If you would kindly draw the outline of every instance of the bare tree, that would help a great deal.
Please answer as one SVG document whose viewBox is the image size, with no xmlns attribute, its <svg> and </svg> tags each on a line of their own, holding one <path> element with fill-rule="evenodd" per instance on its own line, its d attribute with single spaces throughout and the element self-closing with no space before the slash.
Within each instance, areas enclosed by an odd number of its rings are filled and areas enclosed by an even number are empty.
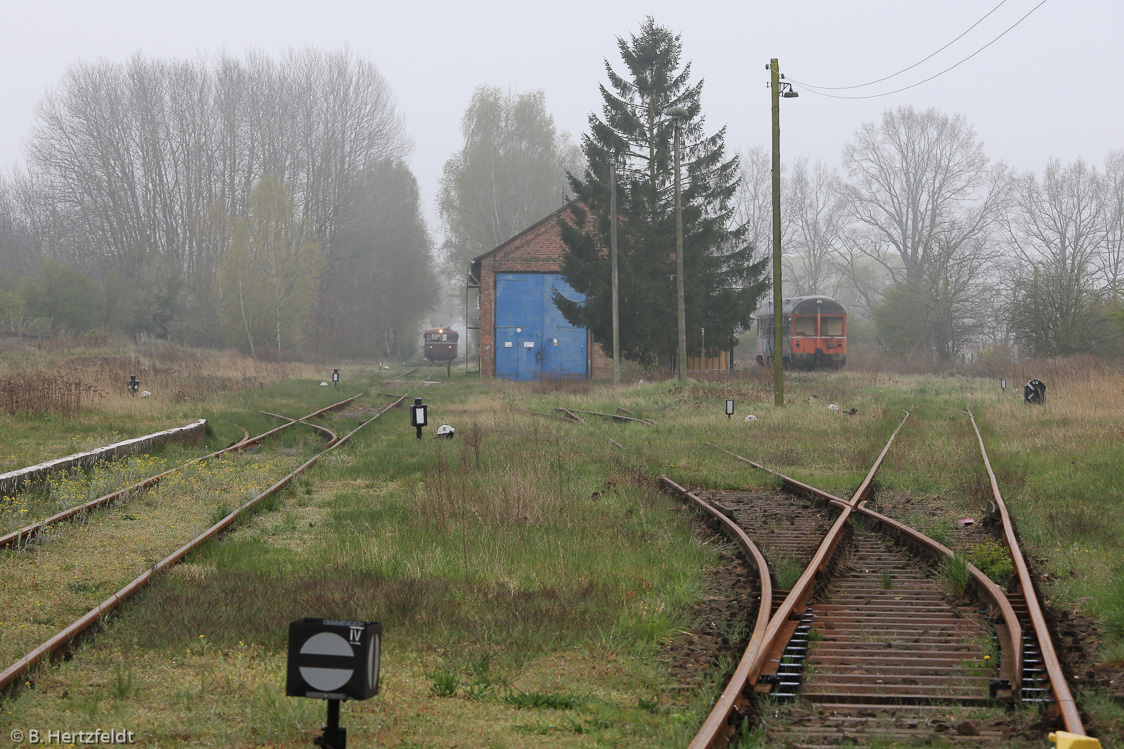
<svg viewBox="0 0 1124 749">
<path fill-rule="evenodd" d="M 973 129 L 961 115 L 950 117 L 934 109 L 918 112 L 909 106 L 885 112 L 880 127 L 868 122 L 861 126 L 842 152 L 850 180 L 843 193 L 855 219 L 881 237 L 894 256 L 874 256 L 898 279 L 910 282 L 920 279 L 938 249 L 937 234 L 943 234 L 948 239 L 940 245 L 952 249 L 969 243 L 988 230 L 996 218 L 1004 196 L 1002 170 L 988 170 L 988 160 Z"/>
<path fill-rule="evenodd" d="M 1096 347 L 1100 322 L 1097 312 L 1102 300 L 1102 287 L 1098 279 L 1098 266 L 1109 233 L 1103 176 L 1080 159 L 1065 167 L 1055 158 L 1047 164 L 1041 180 L 1033 173 L 1021 174 L 1013 180 L 1013 200 L 1003 219 L 1015 259 L 1009 313 L 1017 340 L 1027 351 L 1042 355 L 1054 355 L 1079 352 Z"/>
<path fill-rule="evenodd" d="M 1104 204 L 1104 216 L 1106 224 L 1101 261 L 1101 271 L 1108 288 L 1108 294 L 1114 299 L 1119 299 L 1122 290 L 1121 286 L 1124 281 L 1124 151 L 1112 151 L 1106 160 L 1105 171 L 1102 182 L 1102 192 Z"/>
<path fill-rule="evenodd" d="M 747 243 L 761 251 L 769 252 L 771 247 L 772 206 L 771 157 L 762 146 L 751 146 L 738 154 L 740 177 L 733 201 L 735 213 L 734 218 L 737 224 L 747 226 Z"/>
<path fill-rule="evenodd" d="M 788 239 L 783 245 L 787 281 L 799 293 L 832 293 L 833 258 L 839 250 L 840 236 L 845 224 L 845 207 L 840 195 L 840 185 L 837 175 L 823 162 L 817 161 L 809 172 L 807 159 L 798 159 L 783 186 L 785 201 L 785 217 Z"/>
<path fill-rule="evenodd" d="M 864 123 L 843 150 L 844 164 L 850 180 L 843 193 L 855 225 L 848 234 L 849 267 L 858 269 L 857 256 L 864 256 L 881 267 L 898 290 L 897 300 L 913 299 L 914 319 L 928 321 L 912 330 L 928 353 L 945 362 L 964 344 L 963 336 L 972 328 L 953 318 L 970 307 L 965 301 L 975 295 L 971 283 L 961 283 L 958 276 L 980 283 L 989 259 L 988 239 L 1005 200 L 1006 176 L 1002 165 L 991 168 L 971 125 L 960 115 L 950 117 L 934 109 L 919 112 L 908 106 L 885 112 L 881 124 Z M 869 288 L 865 293 L 873 305 L 879 303 Z"/>
<path fill-rule="evenodd" d="M 199 343 L 214 342 L 221 332 L 218 317 L 211 312 L 216 299 L 215 282 L 221 258 L 229 251 L 235 222 L 248 216 L 251 191 L 269 174 L 291 186 L 301 220 L 311 220 L 330 264 L 334 262 L 333 241 L 348 194 L 370 165 L 403 157 L 411 147 L 388 86 L 373 65 L 344 50 L 325 54 L 311 49 L 286 53 L 280 60 L 255 52 L 240 59 L 149 60 L 138 54 L 123 63 L 103 62 L 73 65 L 40 105 L 29 148 L 32 175 L 18 193 L 25 224 L 41 253 L 83 270 L 100 283 L 105 294 L 105 323 L 125 330 L 166 335 L 174 333 Z"/>
<path fill-rule="evenodd" d="M 35 266 L 38 256 L 33 235 L 20 209 L 19 188 L 16 179 L 7 179 L 0 177 L 0 280 L 5 276 L 13 278 L 30 273 Z"/>
</svg>

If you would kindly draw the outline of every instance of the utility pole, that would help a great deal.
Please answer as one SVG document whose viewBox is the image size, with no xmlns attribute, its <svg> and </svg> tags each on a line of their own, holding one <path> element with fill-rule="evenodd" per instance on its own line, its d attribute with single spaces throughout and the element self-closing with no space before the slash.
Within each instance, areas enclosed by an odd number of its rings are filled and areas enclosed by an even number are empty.
<svg viewBox="0 0 1124 749">
<path fill-rule="evenodd" d="M 609 166 L 611 194 L 610 199 L 611 221 L 610 237 L 611 241 L 612 289 L 612 324 L 613 346 L 613 381 L 616 386 L 620 383 L 619 312 L 619 291 L 616 194 L 616 154 Z"/>
<path fill-rule="evenodd" d="M 772 58 L 768 67 L 771 73 L 772 135 L 772 180 L 773 304 L 774 338 L 773 356 L 774 372 L 774 404 L 780 407 L 784 407 L 783 350 L 783 331 L 781 273 L 781 259 L 780 156 L 780 130 L 779 111 L 780 83 L 779 64 L 777 58 Z"/>
<path fill-rule="evenodd" d="M 684 107 L 672 107 L 667 113 L 675 118 L 674 159 L 675 176 L 674 181 L 676 224 L 676 254 L 678 330 L 677 375 L 679 382 L 685 382 L 686 354 L 685 294 L 684 290 L 684 257 L 681 194 L 680 169 L 680 145 L 682 118 L 688 114 Z"/>
</svg>

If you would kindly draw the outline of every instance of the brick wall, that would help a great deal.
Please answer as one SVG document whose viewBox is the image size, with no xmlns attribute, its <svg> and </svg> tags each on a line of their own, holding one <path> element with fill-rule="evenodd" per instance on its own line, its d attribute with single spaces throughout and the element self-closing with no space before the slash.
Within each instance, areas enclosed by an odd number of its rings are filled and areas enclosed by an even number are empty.
<svg viewBox="0 0 1124 749">
<path fill-rule="evenodd" d="M 495 329 L 496 273 L 560 273 L 561 259 L 566 251 L 558 225 L 559 217 L 571 220 L 570 205 L 566 205 L 491 251 L 475 259 L 472 267 L 478 269 L 480 285 L 480 371 L 482 376 L 495 377 Z M 587 371 L 592 378 L 612 378 L 611 341 L 607 355 L 598 341 L 588 340 Z M 724 352 L 716 357 L 688 357 L 688 370 L 726 370 L 729 365 L 728 353 Z M 591 216 L 589 228 L 593 228 Z"/>
<path fill-rule="evenodd" d="M 558 223 L 559 217 L 572 218 L 568 205 L 551 214 L 493 250 L 475 259 L 479 263 L 480 299 L 480 366 L 481 376 L 495 377 L 495 329 L 496 273 L 538 273 L 555 274 L 561 271 L 561 258 L 567 249 L 561 239 Z M 611 359 L 605 357 L 599 346 L 591 343 L 587 348 L 591 355 L 593 377 L 611 376 Z"/>
</svg>

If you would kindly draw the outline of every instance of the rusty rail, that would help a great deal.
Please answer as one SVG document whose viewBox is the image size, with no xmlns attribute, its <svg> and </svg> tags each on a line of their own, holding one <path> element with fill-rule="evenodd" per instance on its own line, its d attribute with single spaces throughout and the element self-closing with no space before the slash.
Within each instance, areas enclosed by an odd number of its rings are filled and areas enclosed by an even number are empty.
<svg viewBox="0 0 1124 749">
<path fill-rule="evenodd" d="M 338 435 L 330 429 L 322 425 L 312 423 L 307 421 L 308 417 L 294 418 L 266 411 L 261 411 L 262 414 L 275 418 L 285 420 L 291 423 L 303 423 L 327 438 L 327 442 L 326 446 L 329 446 L 338 440 Z"/>
<path fill-rule="evenodd" d="M 1020 623 L 1014 610 L 1003 591 L 985 574 L 972 564 L 968 566 L 977 589 L 989 602 L 990 606 L 997 611 L 1003 623 L 1006 634 L 1001 633 L 1001 652 L 1008 654 L 1003 669 L 1011 672 L 1009 676 L 1013 691 L 1017 694 L 1022 676 L 1023 646 Z M 882 525 L 914 547 L 929 554 L 947 558 L 954 556 L 954 551 L 916 530 L 866 507 L 866 499 L 856 506 L 857 511 Z M 781 480 L 782 484 L 791 490 L 804 492 L 841 508 L 846 506 L 848 502 L 832 494 L 808 485 L 711 443 L 707 443 L 748 464 Z"/>
<path fill-rule="evenodd" d="M 191 460 L 181 465 L 142 480 L 129 486 L 53 515 L 45 519 L 0 536 L 0 549 L 20 543 L 46 528 L 108 504 L 131 492 L 145 490 L 155 485 L 168 476 L 191 465 L 258 444 L 268 437 L 290 427 L 297 419 L 254 437 L 249 437 L 248 432 L 243 439 L 225 448 Z M 321 409 L 303 418 L 311 418 L 345 405 L 353 401 L 363 394 L 358 394 L 349 398 Z"/>
<path fill-rule="evenodd" d="M 989 479 L 994 499 L 1001 517 L 1005 537 L 1011 554 L 1020 588 L 1026 600 L 1030 621 L 1040 646 L 1049 681 L 1056 700 L 1056 704 L 1067 732 L 1081 736 L 1086 735 L 1075 701 L 1067 683 L 1051 639 L 1042 609 L 1027 565 L 1019 544 L 1011 518 L 1001 494 L 974 415 L 968 410 L 968 414 L 975 432 Z"/>
<path fill-rule="evenodd" d="M 1086 734 L 1074 699 L 1057 656 L 1029 570 L 1019 544 L 1010 515 L 1002 496 L 976 420 L 969 409 L 969 415 L 980 449 L 1021 591 L 1027 603 L 1028 618 L 1042 652 L 1043 661 L 1055 700 L 1054 714 L 1061 719 L 1067 738 L 1085 738 Z M 1018 694 L 1022 684 L 1023 646 L 1022 625 L 1005 593 L 974 565 L 969 565 L 975 587 L 1004 625 L 996 628 L 1001 641 L 1001 651 L 1004 655 L 1001 674 L 1009 679 L 1013 694 Z M 852 506 L 904 542 L 927 553 L 949 558 L 954 554 L 951 550 L 916 530 L 866 507 L 866 501 L 846 501 L 719 447 L 728 454 L 778 478 L 785 487 L 817 497 L 841 508 Z"/>
<path fill-rule="evenodd" d="M 738 525 L 712 505 L 665 476 L 660 476 L 660 482 L 683 499 L 690 501 L 716 519 L 721 525 L 725 534 L 737 543 L 757 569 L 761 594 L 761 600 L 755 625 L 748 644 L 738 665 L 699 733 L 717 737 L 726 742 L 733 734 L 735 727 L 731 720 L 732 716 L 743 713 L 749 700 L 746 696 L 744 686 L 755 682 L 764 663 L 766 636 L 773 596 L 771 579 L 768 566 L 761 552 Z"/>
<path fill-rule="evenodd" d="M 999 631 L 1001 642 L 1000 649 L 1006 656 L 1002 659 L 1001 674 L 1005 674 L 1012 687 L 1012 692 L 1017 695 L 1022 677 L 1023 657 L 1021 625 L 1013 608 L 1003 591 L 985 574 L 974 565 L 968 564 L 969 569 L 978 592 L 988 599 L 990 607 L 998 612 L 1004 627 Z M 938 555 L 943 558 L 954 557 L 953 551 L 922 533 L 893 519 L 865 507 L 865 501 L 857 508 L 859 512 L 874 520 L 905 543 L 930 555 Z"/>
<path fill-rule="evenodd" d="M 7 688 L 34 666 L 60 649 L 67 647 L 78 637 L 100 620 L 103 615 L 111 611 L 149 582 L 154 574 L 172 566 L 206 541 L 220 533 L 250 508 L 262 500 L 278 492 L 305 470 L 325 455 L 343 444 L 362 428 L 399 404 L 408 397 L 409 393 L 381 409 L 371 418 L 359 424 L 356 428 L 322 451 L 255 497 L 249 500 L 211 527 L 154 565 L 125 586 L 64 629 L 18 660 L 0 673 L 0 691 Z"/>
<path fill-rule="evenodd" d="M 653 425 L 657 424 L 653 420 L 646 418 L 637 418 L 620 414 L 611 414 L 600 412 L 567 408 L 557 408 L 556 410 L 562 411 L 571 414 L 585 414 L 594 415 L 617 421 L 626 421 L 643 423 L 649 425 Z"/>
<path fill-rule="evenodd" d="M 741 666 L 724 690 L 723 695 L 689 745 L 689 749 L 700 749 L 725 744 L 733 730 L 730 722 L 735 714 L 733 701 L 724 701 L 726 693 L 740 693 L 753 688 L 754 682 L 748 680 L 750 676 L 755 680 L 794 610 L 805 604 L 812 594 L 816 577 L 825 570 L 839 543 L 848 519 L 858 503 L 864 500 L 871 490 L 874 476 L 897 435 L 909 417 L 909 411 L 904 416 L 850 501 L 839 500 L 842 504 L 842 510 L 823 540 L 803 573 L 769 620 L 766 630 L 751 657 L 748 651 L 742 658 L 743 663 L 749 660 L 744 673 L 747 680 L 738 681 L 742 674 Z"/>
<path fill-rule="evenodd" d="M 420 368 L 416 367 L 406 371 L 394 377 L 383 381 L 384 385 L 388 383 L 395 382 L 405 377 L 418 371 Z"/>
</svg>

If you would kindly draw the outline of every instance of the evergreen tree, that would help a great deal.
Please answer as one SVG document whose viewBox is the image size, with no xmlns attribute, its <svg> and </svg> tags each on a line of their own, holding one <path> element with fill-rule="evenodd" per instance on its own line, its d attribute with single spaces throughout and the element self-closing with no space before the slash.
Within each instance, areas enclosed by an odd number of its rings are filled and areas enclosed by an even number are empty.
<svg viewBox="0 0 1124 749">
<path fill-rule="evenodd" d="M 752 313 L 768 286 L 764 278 L 768 258 L 754 260 L 745 225 L 735 226 L 733 198 L 738 178 L 738 158 L 725 159 L 725 128 L 706 136 L 700 101 L 703 82 L 690 83 L 690 63 L 680 66 L 681 39 L 648 17 L 637 34 L 617 41 L 628 75 L 618 75 L 606 61 L 610 89 L 602 85 L 602 116 L 589 115 L 590 132 L 581 138 L 586 163 L 583 176 L 569 176 L 575 197 L 570 217 L 561 222 L 562 239 L 568 248 L 561 272 L 571 286 L 587 296 L 585 302 L 573 303 L 556 294 L 553 301 L 571 324 L 587 328 L 608 352 L 612 344 L 609 163 L 617 159 L 617 186 L 621 357 L 648 365 L 671 362 L 677 346 L 674 184 L 674 121 L 666 110 L 679 105 L 688 112 L 681 125 L 682 192 L 687 340 L 689 355 L 699 355 L 705 328 L 706 354 L 715 355 L 734 346 L 738 331 L 749 329 Z"/>
</svg>

